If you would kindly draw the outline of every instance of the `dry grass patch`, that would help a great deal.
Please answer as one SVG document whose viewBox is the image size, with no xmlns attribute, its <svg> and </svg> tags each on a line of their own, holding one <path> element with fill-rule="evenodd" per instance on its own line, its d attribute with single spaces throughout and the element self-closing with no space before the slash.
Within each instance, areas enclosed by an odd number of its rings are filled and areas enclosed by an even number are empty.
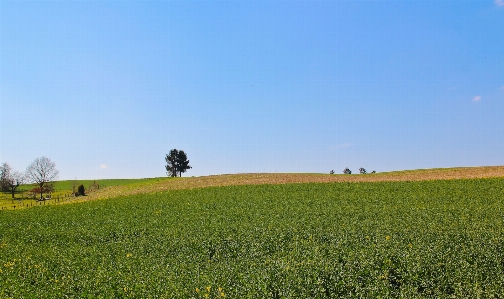
<svg viewBox="0 0 504 299">
<path fill-rule="evenodd" d="M 99 190 L 83 198 L 78 198 L 74 201 L 83 201 L 108 198 L 120 196 L 183 189 L 189 189 L 219 186 L 244 185 L 275 184 L 304 183 L 358 182 L 414 181 L 433 180 L 468 179 L 499 177 L 504 177 L 504 166 L 487 166 L 485 167 L 468 167 L 413 170 L 389 172 L 363 175 L 359 174 L 346 175 L 340 174 L 333 175 L 325 174 L 285 173 L 261 173 L 216 175 L 199 177 L 181 178 L 176 178 L 150 183 L 131 185 L 110 187 Z"/>
</svg>

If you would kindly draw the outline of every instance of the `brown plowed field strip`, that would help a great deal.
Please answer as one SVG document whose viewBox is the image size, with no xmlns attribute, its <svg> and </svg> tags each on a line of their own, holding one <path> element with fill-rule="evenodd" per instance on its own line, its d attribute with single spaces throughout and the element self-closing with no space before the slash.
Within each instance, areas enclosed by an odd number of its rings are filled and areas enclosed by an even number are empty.
<svg viewBox="0 0 504 299">
<path fill-rule="evenodd" d="M 118 186 L 101 189 L 83 198 L 77 198 L 76 201 L 109 198 L 118 196 L 167 191 L 171 190 L 200 188 L 216 186 L 247 185 L 270 184 L 311 183 L 352 182 L 380 182 L 403 181 L 445 180 L 456 179 L 469 179 L 499 177 L 504 177 L 504 166 L 487 166 L 481 167 L 448 168 L 402 171 L 371 174 L 354 174 L 350 175 L 338 174 L 331 175 L 327 174 L 285 173 L 262 173 L 218 175 L 198 177 L 179 178 L 167 179 L 159 182 L 155 182 L 148 184 L 125 186 Z"/>
</svg>

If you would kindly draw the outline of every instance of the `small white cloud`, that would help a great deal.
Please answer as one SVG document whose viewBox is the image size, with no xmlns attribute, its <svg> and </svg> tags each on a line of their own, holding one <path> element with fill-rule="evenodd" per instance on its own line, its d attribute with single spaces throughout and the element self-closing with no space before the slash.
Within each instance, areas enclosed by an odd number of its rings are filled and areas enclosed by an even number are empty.
<svg viewBox="0 0 504 299">
<path fill-rule="evenodd" d="M 479 102 L 480 101 L 482 97 L 477 95 L 478 96 L 474 96 L 472 100 L 476 102 Z"/>
<path fill-rule="evenodd" d="M 504 7 L 504 0 L 494 0 L 494 2 L 497 6 Z"/>
<path fill-rule="evenodd" d="M 102 164 L 98 167 L 100 167 L 100 169 L 108 169 L 108 166 L 106 164 Z"/>
</svg>

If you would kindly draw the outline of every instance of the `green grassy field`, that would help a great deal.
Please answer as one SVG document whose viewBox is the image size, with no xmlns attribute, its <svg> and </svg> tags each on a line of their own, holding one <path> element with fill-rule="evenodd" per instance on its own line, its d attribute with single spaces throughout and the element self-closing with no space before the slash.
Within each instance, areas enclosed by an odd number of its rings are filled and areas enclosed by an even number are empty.
<svg viewBox="0 0 504 299">
<path fill-rule="evenodd" d="M 411 170 L 387 172 L 365 175 L 346 175 L 338 174 L 332 175 L 316 173 L 260 173 L 216 175 L 197 177 L 171 178 L 166 177 L 156 178 L 131 179 L 93 180 L 70 180 L 53 182 L 54 190 L 49 199 L 42 202 L 35 201 L 41 196 L 27 192 L 36 186 L 34 185 L 23 185 L 19 187 L 14 200 L 9 193 L 0 193 L 0 210 L 27 208 L 35 206 L 74 203 L 98 199 L 104 199 L 113 197 L 183 189 L 190 189 L 217 186 L 272 184 L 348 182 L 379 182 L 468 179 L 504 177 L 504 166 L 483 166 L 481 167 L 468 167 Z M 72 191 L 81 184 L 85 186 L 87 196 L 75 198 Z"/>
<path fill-rule="evenodd" d="M 117 179 L 95 180 L 73 180 L 57 181 L 53 183 L 54 191 L 51 195 L 51 199 L 44 202 L 36 202 L 39 197 L 38 193 L 34 199 L 28 192 L 37 186 L 34 184 L 28 184 L 22 185 L 16 190 L 14 199 L 12 198 L 12 194 L 7 192 L 0 192 L 0 209 L 16 209 L 44 205 L 50 205 L 62 203 L 66 201 L 73 200 L 72 192 L 75 186 L 84 185 L 86 190 L 90 190 L 94 184 L 98 188 L 122 187 L 126 186 L 130 188 L 134 188 L 137 186 L 141 186 L 150 184 L 163 182 L 169 180 L 177 180 L 172 178 L 146 178 L 142 179 Z"/>
<path fill-rule="evenodd" d="M 58 181 L 54 183 L 55 190 L 72 190 L 72 185 L 76 184 L 77 186 L 82 184 L 87 188 L 95 183 L 101 187 L 109 187 L 130 185 L 140 185 L 148 183 L 160 182 L 172 179 L 168 177 L 164 177 L 160 178 L 154 178 L 132 179 L 115 179 L 93 180 L 75 180 Z"/>
<path fill-rule="evenodd" d="M 71 205 L 58 205 L 19 210 L 0 211 L 0 298 L 333 298 L 503 298 L 504 291 L 504 178 L 404 182 L 322 183 L 213 187 L 131 195 Z"/>
</svg>

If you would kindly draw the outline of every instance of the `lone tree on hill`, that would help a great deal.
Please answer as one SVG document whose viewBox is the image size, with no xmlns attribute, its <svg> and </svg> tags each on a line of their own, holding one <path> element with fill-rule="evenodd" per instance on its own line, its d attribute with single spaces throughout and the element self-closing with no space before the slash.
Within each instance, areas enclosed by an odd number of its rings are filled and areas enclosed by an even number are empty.
<svg viewBox="0 0 504 299">
<path fill-rule="evenodd" d="M 26 172 L 26 176 L 31 182 L 35 183 L 39 186 L 40 190 L 40 197 L 42 201 L 43 195 L 44 185 L 45 185 L 53 180 L 57 177 L 59 173 L 56 168 L 56 164 L 49 159 L 50 158 L 42 157 L 36 159 L 27 167 Z"/>
<path fill-rule="evenodd" d="M 7 191 L 11 192 L 12 196 L 12 198 L 14 198 L 15 190 L 24 182 L 25 178 L 25 176 L 21 173 L 12 169 L 10 165 L 7 163 L 3 163 L 0 167 L 0 182 L 2 191 Z"/>
<path fill-rule="evenodd" d="M 177 173 L 181 178 L 181 174 L 192 168 L 189 164 L 189 161 L 186 154 L 183 150 L 178 151 L 177 149 L 172 149 L 168 155 L 166 155 L 165 160 L 167 164 L 165 167 L 167 171 L 167 174 L 172 177 L 177 177 Z"/>
</svg>

